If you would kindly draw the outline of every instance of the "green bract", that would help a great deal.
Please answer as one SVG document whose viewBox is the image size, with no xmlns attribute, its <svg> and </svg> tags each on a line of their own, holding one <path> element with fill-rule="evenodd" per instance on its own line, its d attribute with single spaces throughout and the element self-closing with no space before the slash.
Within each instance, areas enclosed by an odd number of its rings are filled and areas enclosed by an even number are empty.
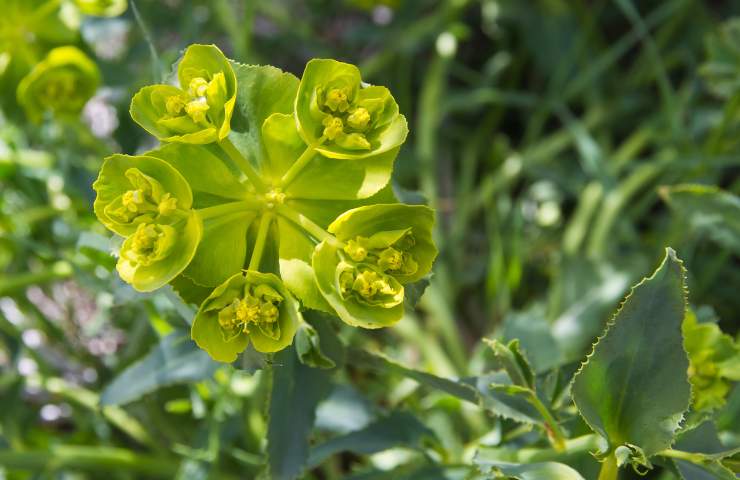
<svg viewBox="0 0 740 480">
<path fill-rule="evenodd" d="M 43 61 L 37 64 L 20 82 L 17 89 L 17 97 L 19 102 L 24 108 L 28 117 L 35 121 L 39 120 L 45 112 L 50 111 L 57 117 L 73 117 L 79 114 L 85 104 L 96 91 L 100 82 L 100 74 L 96 64 L 89 59 L 81 50 L 71 46 L 66 46 L 52 49 Z"/>
<path fill-rule="evenodd" d="M 97 180 L 93 185 L 97 195 L 94 205 L 95 214 L 108 228 L 122 236 L 128 236 L 135 232 L 140 223 L 170 223 L 176 219 L 185 217 L 192 206 L 193 200 L 190 186 L 180 173 L 164 161 L 150 156 L 136 156 L 114 155 L 105 159 Z"/>
<path fill-rule="evenodd" d="M 359 70 L 353 65 L 327 59 L 314 59 L 307 64 L 299 87 L 295 105 L 295 114 L 300 134 L 308 145 L 316 145 L 317 151 L 328 157 L 346 159 L 361 158 L 382 153 L 401 145 L 405 140 L 408 131 L 405 117 L 399 114 L 398 106 L 387 88 L 367 85 L 362 82 Z"/>
<path fill-rule="evenodd" d="M 169 85 L 157 85 L 144 87 L 133 97 L 130 110 L 132 118 L 147 131 L 162 141 L 198 144 L 205 144 L 223 140 L 229 134 L 231 119 L 236 99 L 236 78 L 229 61 L 217 47 L 212 45 L 192 45 L 185 52 L 178 67 L 178 79 L 180 88 Z"/>
<path fill-rule="evenodd" d="M 147 292 L 162 287 L 182 272 L 192 259 L 202 235 L 202 228 L 201 220 L 195 212 L 191 212 L 184 218 L 178 218 L 171 223 L 140 223 L 133 234 L 124 241 L 116 267 L 122 279 L 130 284 L 137 290 Z"/>
<path fill-rule="evenodd" d="M 275 274 L 246 271 L 233 276 L 217 288 L 213 292 L 202 304 L 195 318 L 192 329 L 192 338 L 217 361 L 228 362 L 234 361 L 238 353 L 243 351 L 251 341 L 255 349 L 260 352 L 276 352 L 291 344 L 301 318 L 296 302 Z"/>
<path fill-rule="evenodd" d="M 418 280 L 429 272 L 437 251 L 432 241 L 431 232 L 434 220 L 433 211 L 427 207 L 396 204 L 382 204 L 355 208 L 339 216 L 327 229 L 337 237 L 325 240 L 316 247 L 312 262 L 316 282 L 320 292 L 341 319 L 350 325 L 371 328 L 387 326 L 399 320 L 403 313 L 404 289 L 402 284 Z"/>
<path fill-rule="evenodd" d="M 328 369 L 334 364 L 317 351 L 319 334 L 301 320 L 300 307 L 335 314 L 350 325 L 371 328 L 388 326 L 402 318 L 406 285 L 428 275 L 437 252 L 432 239 L 433 211 L 426 207 L 399 204 L 389 184 L 394 162 L 407 133 L 405 120 L 386 88 L 363 86 L 355 66 L 328 60 L 310 61 L 302 81 L 273 67 L 231 64 L 215 46 L 189 46 L 177 70 L 181 88 L 168 85 L 145 86 L 132 100 L 132 118 L 162 141 L 174 142 L 139 156 L 114 155 L 105 161 L 95 185 L 95 212 L 103 224 L 125 238 L 117 267 L 122 278 L 140 290 L 150 290 L 169 283 L 186 302 L 201 305 L 192 327 L 192 338 L 216 360 L 230 363 L 251 341 L 258 352 L 276 352 L 291 344 L 300 325 L 300 361 Z M 332 131 L 341 119 L 341 130 Z"/>
<path fill-rule="evenodd" d="M 328 227 L 328 231 L 336 235 L 337 239 L 347 243 L 344 249 L 345 254 L 354 261 L 370 263 L 404 284 L 419 280 L 430 271 L 437 252 L 432 237 L 432 230 L 434 222 L 434 211 L 427 207 L 398 204 L 381 204 L 361 207 L 348 211 L 340 216 Z"/>
<path fill-rule="evenodd" d="M 127 10 L 127 0 L 75 0 L 75 3 L 82 13 L 87 15 L 107 17 L 111 17 L 118 16 Z"/>
</svg>

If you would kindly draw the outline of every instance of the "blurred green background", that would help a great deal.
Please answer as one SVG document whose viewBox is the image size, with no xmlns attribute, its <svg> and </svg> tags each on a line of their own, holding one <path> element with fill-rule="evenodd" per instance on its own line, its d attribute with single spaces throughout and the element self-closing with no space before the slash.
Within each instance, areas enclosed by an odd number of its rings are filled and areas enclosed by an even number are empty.
<svg viewBox="0 0 740 480">
<path fill-rule="evenodd" d="M 740 326 L 740 271 L 732 217 L 710 218 L 689 208 L 670 208 L 661 187 L 685 183 L 706 183 L 740 195 L 740 24 L 730 19 L 740 11 L 737 1 L 659 0 L 447 0 L 302 0 L 139 0 L 119 16 L 104 19 L 64 10 L 67 2 L 1 0 L 0 5 L 0 96 L 0 479 L 254 478 L 264 462 L 265 404 L 269 389 L 264 373 L 216 366 L 195 351 L 148 355 L 161 339 L 187 328 L 188 308 L 170 291 L 140 295 L 118 280 L 110 252 L 116 247 L 92 213 L 92 184 L 103 157 L 113 152 L 138 153 L 154 147 L 156 142 L 130 120 L 127 104 L 139 88 L 166 78 L 183 48 L 192 43 L 215 43 L 231 58 L 244 63 L 271 64 L 299 76 L 309 58 L 326 57 L 358 64 L 365 80 L 389 87 L 409 121 L 410 135 L 397 160 L 393 179 L 401 200 L 428 203 L 438 210 L 436 237 L 441 252 L 432 281 L 417 309 L 391 330 L 342 332 L 351 344 L 373 346 L 416 367 L 445 377 L 478 374 L 486 364 L 481 337 L 521 338 L 538 372 L 557 366 L 571 374 L 629 288 L 656 265 L 668 244 L 677 250 L 689 270 L 690 301 L 699 316 L 736 337 Z M 400 406 L 415 412 L 441 441 L 442 463 L 451 467 L 468 463 L 473 450 L 509 428 L 501 422 L 392 374 L 374 374 L 348 367 L 318 412 L 316 439 L 352 430 L 387 409 Z M 30 123 L 16 102 L 15 91 L 23 60 L 33 65 L 48 46 L 71 43 L 83 49 L 100 67 L 104 81 L 77 121 Z M 468 478 L 424 473 L 425 456 L 401 449 L 367 457 L 349 453 L 335 455 L 306 474 L 306 478 Z M 17 34 L 49 2 L 71 26 L 65 35 Z M 717 425 L 737 443 L 740 396 L 736 390 Z M 657 469 L 652 478 L 676 478 Z M 401 472 L 384 477 L 361 472 Z"/>
</svg>

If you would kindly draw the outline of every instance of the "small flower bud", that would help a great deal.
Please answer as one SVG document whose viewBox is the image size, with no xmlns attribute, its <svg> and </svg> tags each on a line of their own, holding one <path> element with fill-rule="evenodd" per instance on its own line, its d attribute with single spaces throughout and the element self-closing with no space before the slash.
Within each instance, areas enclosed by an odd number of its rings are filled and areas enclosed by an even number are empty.
<svg viewBox="0 0 740 480">
<path fill-rule="evenodd" d="M 354 261 L 359 262 L 363 261 L 367 256 L 367 249 L 364 245 L 363 237 L 358 236 L 356 240 L 349 240 L 345 246 L 344 250 Z"/>
<path fill-rule="evenodd" d="M 403 265 L 403 253 L 391 247 L 385 249 L 380 253 L 378 261 L 378 266 L 385 271 L 395 271 L 400 269 Z"/>
<path fill-rule="evenodd" d="M 347 118 L 347 124 L 352 128 L 356 130 L 364 131 L 368 127 L 370 120 L 370 115 L 367 109 L 360 107 L 352 112 Z"/>
<path fill-rule="evenodd" d="M 328 91 L 326 95 L 325 102 L 326 107 L 330 109 L 331 111 L 336 112 L 336 111 L 343 112 L 347 111 L 349 107 L 348 98 L 346 89 L 339 89 L 335 88 Z"/>
<path fill-rule="evenodd" d="M 205 99 L 199 98 L 187 103 L 185 107 L 186 112 L 191 118 L 195 123 L 200 123 L 205 122 L 206 118 L 206 114 L 209 109 L 209 105 L 207 103 Z"/>
<path fill-rule="evenodd" d="M 332 117 L 330 116 L 325 118 L 323 122 L 322 122 L 325 127 L 323 135 L 330 140 L 336 139 L 339 135 L 343 134 L 343 123 L 341 119 L 337 117 Z"/>
<path fill-rule="evenodd" d="M 176 116 L 180 115 L 185 107 L 185 100 L 181 96 L 177 95 L 173 95 L 168 97 L 166 101 L 166 109 L 168 114 L 172 116 Z"/>
<path fill-rule="evenodd" d="M 131 238 L 129 247 L 121 252 L 122 256 L 134 264 L 147 266 L 167 256 L 170 252 L 174 244 L 177 235 L 175 229 L 168 225 L 146 224 L 140 224 Z"/>
<path fill-rule="evenodd" d="M 201 77 L 196 77 L 191 80 L 189 85 L 188 92 L 192 97 L 202 97 L 206 95 L 208 87 L 208 81 Z"/>
</svg>

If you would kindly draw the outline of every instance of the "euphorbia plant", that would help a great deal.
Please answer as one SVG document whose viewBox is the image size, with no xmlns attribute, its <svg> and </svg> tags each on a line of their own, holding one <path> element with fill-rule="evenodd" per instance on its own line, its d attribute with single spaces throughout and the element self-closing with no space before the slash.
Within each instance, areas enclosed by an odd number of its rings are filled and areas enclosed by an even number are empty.
<svg viewBox="0 0 740 480">
<path fill-rule="evenodd" d="M 138 156 L 115 155 L 106 159 L 94 187 L 97 193 L 95 211 L 102 224 L 124 238 L 117 266 L 120 277 L 139 291 L 151 291 L 170 283 L 184 300 L 200 306 L 192 327 L 192 338 L 217 361 L 231 362 L 251 343 L 258 352 L 276 352 L 290 345 L 297 331 L 302 332 L 301 347 L 311 348 L 314 332 L 302 317 L 301 310 L 314 309 L 336 315 L 347 324 L 367 328 L 389 327 L 402 317 L 406 296 L 404 286 L 422 279 L 430 271 L 437 252 L 431 235 L 434 213 L 428 207 L 398 203 L 389 184 L 395 158 L 407 134 L 406 122 L 388 88 L 363 84 L 357 67 L 332 60 L 311 60 L 301 79 L 272 67 L 244 65 L 228 60 L 216 46 L 194 45 L 186 50 L 177 68 L 177 85 L 144 86 L 132 99 L 131 114 L 134 120 L 166 145 Z M 303 354 L 301 358 L 324 358 Z"/>
</svg>

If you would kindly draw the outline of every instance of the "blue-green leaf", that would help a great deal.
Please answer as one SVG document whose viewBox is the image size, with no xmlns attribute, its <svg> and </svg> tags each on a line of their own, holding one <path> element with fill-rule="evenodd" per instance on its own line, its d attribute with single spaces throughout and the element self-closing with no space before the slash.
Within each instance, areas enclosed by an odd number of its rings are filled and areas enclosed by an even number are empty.
<svg viewBox="0 0 740 480">
<path fill-rule="evenodd" d="M 101 405 L 115 405 L 127 403 L 137 399 L 146 394 L 170 385 L 195 382 L 211 377 L 218 367 L 217 363 L 211 360 L 206 352 L 198 348 L 189 338 L 189 333 L 175 332 L 165 338 L 145 356 L 130 366 L 114 379 L 103 391 L 101 397 Z"/>
<path fill-rule="evenodd" d="M 574 378 L 572 389 L 575 404 L 586 422 L 608 442 L 608 454 L 625 447 L 639 456 L 649 457 L 670 446 L 683 415 L 689 406 L 690 388 L 687 376 L 688 358 L 683 346 L 681 326 L 686 310 L 685 269 L 673 250 L 669 248 L 663 261 L 654 274 L 634 287 L 620 309 L 608 325 L 606 332 L 595 345 L 593 351 Z"/>
</svg>

